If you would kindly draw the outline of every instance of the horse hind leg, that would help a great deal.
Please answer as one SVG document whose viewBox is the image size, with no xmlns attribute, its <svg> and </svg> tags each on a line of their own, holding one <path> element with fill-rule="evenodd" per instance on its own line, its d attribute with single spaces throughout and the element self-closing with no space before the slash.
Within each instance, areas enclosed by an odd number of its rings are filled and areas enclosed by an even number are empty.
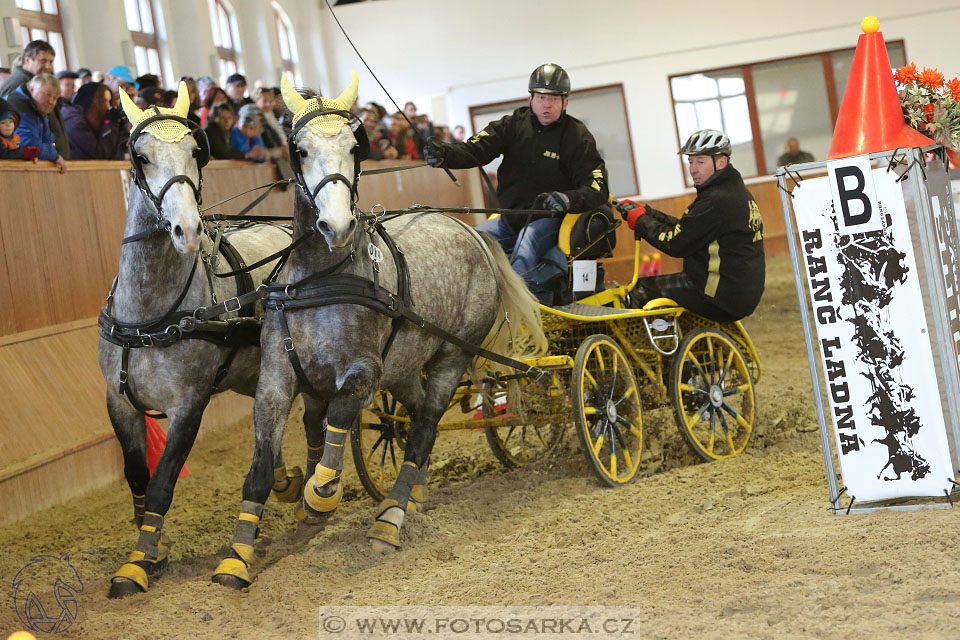
<svg viewBox="0 0 960 640">
<path fill-rule="evenodd" d="M 306 478 L 311 478 L 320 459 L 324 440 L 324 428 L 323 424 L 326 404 L 308 395 L 303 394 L 304 412 L 303 420 L 307 443 L 306 466 L 306 477 L 303 470 L 298 465 L 289 470 L 283 461 L 282 448 L 278 448 L 275 455 L 273 495 L 278 501 L 286 503 L 300 503 Z M 305 516 L 302 508 L 302 504 L 298 504 L 298 515 L 302 520 Z"/>
<path fill-rule="evenodd" d="M 456 347 L 443 344 L 438 354 L 427 364 L 426 393 L 420 407 L 412 411 L 411 426 L 405 451 L 405 459 L 393 487 L 387 497 L 380 503 L 377 517 L 367 533 L 374 551 L 383 552 L 400 548 L 400 532 L 406 510 L 416 510 L 425 497 L 425 488 L 429 457 L 437 437 L 437 426 L 451 399 L 471 359 Z"/>
</svg>

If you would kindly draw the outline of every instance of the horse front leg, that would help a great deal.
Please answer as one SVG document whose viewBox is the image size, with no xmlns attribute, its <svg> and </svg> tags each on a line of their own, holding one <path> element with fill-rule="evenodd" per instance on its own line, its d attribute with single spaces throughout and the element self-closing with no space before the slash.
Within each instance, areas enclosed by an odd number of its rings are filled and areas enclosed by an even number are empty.
<svg viewBox="0 0 960 640">
<path fill-rule="evenodd" d="M 275 453 L 281 447 L 284 428 L 296 393 L 296 383 L 291 371 L 286 372 L 273 368 L 263 367 L 254 403 L 255 445 L 253 459 L 242 490 L 242 502 L 229 552 L 219 564 L 212 577 L 213 582 L 235 589 L 240 589 L 252 583 L 249 569 L 254 557 L 254 543 L 259 533 L 259 526 L 265 503 L 270 494 L 274 482 L 273 469 Z"/>
<path fill-rule="evenodd" d="M 363 407 L 368 404 L 379 382 L 381 370 L 378 363 L 369 362 L 359 365 L 354 365 L 329 403 L 326 416 L 327 420 L 322 456 L 304 490 L 303 505 L 307 523 L 315 524 L 328 520 L 336 510 L 343 496 L 343 488 L 340 476 L 342 472 L 344 449 L 348 434 Z"/>
<path fill-rule="evenodd" d="M 137 544 L 128 559 L 112 577 L 108 597 L 118 599 L 148 590 L 150 579 L 158 577 L 167 564 L 171 542 L 163 530 L 164 518 L 171 504 L 177 478 L 195 442 L 203 412 L 209 399 L 207 395 L 198 398 L 192 403 L 169 412 L 170 420 L 165 448 L 154 472 L 147 484 L 144 499 L 144 511 L 139 523 L 139 536 Z M 145 431 L 144 427 L 143 444 L 143 465 L 145 468 Z M 134 493 L 135 514 L 138 508 L 136 490 L 132 489 Z M 115 404 L 108 399 L 108 410 Z M 140 469 L 135 472 L 139 476 Z M 143 422 L 142 416 L 138 419 Z"/>
<path fill-rule="evenodd" d="M 150 476 L 146 455 L 146 426 L 144 418 L 128 401 L 111 387 L 108 391 L 106 400 L 108 415 L 121 448 L 124 464 L 124 474 L 132 495 L 134 510 L 134 521 L 137 527 L 141 525 L 145 509 L 145 495 Z"/>
</svg>

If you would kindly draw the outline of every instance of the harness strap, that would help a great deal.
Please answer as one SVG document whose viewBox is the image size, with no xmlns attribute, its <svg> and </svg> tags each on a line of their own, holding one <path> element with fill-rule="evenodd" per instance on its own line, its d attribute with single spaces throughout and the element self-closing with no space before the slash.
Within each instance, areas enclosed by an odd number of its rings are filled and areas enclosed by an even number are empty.
<svg viewBox="0 0 960 640">
<path fill-rule="evenodd" d="M 213 274 L 218 278 L 224 278 L 236 276 L 237 274 L 251 271 L 279 258 L 288 256 L 293 250 L 312 236 L 315 232 L 314 228 L 310 227 L 302 236 L 286 247 L 248 266 L 230 272 L 219 274 Z"/>
<path fill-rule="evenodd" d="M 281 303 L 274 307 L 278 313 L 282 335 L 282 342 L 286 353 L 300 385 L 306 393 L 319 398 L 320 394 L 310 381 L 305 372 L 295 348 L 289 328 L 283 304 Z"/>
<path fill-rule="evenodd" d="M 152 413 L 137 399 L 129 385 L 128 380 L 129 355 L 130 351 L 130 347 L 123 347 L 121 354 L 121 365 L 119 375 L 119 394 L 126 397 L 128 401 L 137 411 L 148 417 L 156 419 L 164 419 L 168 417 L 165 413 L 161 412 Z"/>
</svg>

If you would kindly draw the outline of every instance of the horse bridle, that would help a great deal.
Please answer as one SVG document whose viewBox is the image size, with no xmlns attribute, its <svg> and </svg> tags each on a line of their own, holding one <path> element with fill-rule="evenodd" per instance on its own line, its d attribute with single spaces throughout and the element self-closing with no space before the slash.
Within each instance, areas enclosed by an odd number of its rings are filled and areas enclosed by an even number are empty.
<svg viewBox="0 0 960 640">
<path fill-rule="evenodd" d="M 209 143 L 205 131 L 197 124 L 183 117 L 162 113 L 154 106 L 154 115 L 144 118 L 131 132 L 127 145 L 132 165 L 131 172 L 134 183 L 140 191 L 156 208 L 157 221 L 154 226 L 146 231 L 126 237 L 122 240 L 122 244 L 127 244 L 168 232 L 171 226 L 169 221 L 163 214 L 163 199 L 170 188 L 179 183 L 186 183 L 193 191 L 198 207 L 202 202 L 202 188 L 203 184 L 202 169 L 209 161 Z M 159 194 L 154 194 L 146 179 L 143 168 L 146 158 L 135 150 L 135 145 L 145 128 L 160 120 L 171 120 L 184 125 L 195 138 L 198 146 L 194 153 L 198 170 L 198 183 L 194 183 L 190 177 L 184 174 L 178 174 L 167 180 L 160 190 Z"/>
<path fill-rule="evenodd" d="M 356 115 L 347 110 L 324 107 L 309 113 L 309 117 L 303 117 L 298 121 L 288 137 L 289 157 L 298 187 L 316 216 L 319 225 L 320 211 L 315 199 L 322 188 L 331 183 L 342 182 L 350 189 L 353 213 L 356 217 L 360 210 L 356 205 L 358 198 L 358 183 L 361 172 L 360 164 L 369 154 L 370 146 L 363 124 Z M 354 164 L 355 168 L 354 175 L 352 180 L 340 173 L 326 174 L 312 190 L 307 183 L 302 168 L 303 151 L 297 146 L 297 138 L 304 128 L 316 118 L 327 115 L 336 115 L 345 118 L 351 127 L 357 144 L 352 150 L 355 160 Z M 356 121 L 357 127 L 352 126 L 352 121 Z"/>
</svg>

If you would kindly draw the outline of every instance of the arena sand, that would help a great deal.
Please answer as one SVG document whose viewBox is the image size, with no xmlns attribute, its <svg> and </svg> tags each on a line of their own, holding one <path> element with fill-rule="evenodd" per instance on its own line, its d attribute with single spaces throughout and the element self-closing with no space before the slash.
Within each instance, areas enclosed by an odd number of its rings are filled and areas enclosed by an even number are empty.
<svg viewBox="0 0 960 640">
<path fill-rule="evenodd" d="M 570 434 L 565 449 L 546 464 L 504 473 L 476 433 L 441 435 L 427 512 L 407 517 L 403 550 L 382 557 L 371 552 L 364 536 L 376 508 L 349 469 L 345 500 L 333 524 L 318 532 L 298 532 L 291 505 L 269 502 L 257 548 L 254 584 L 244 592 L 232 592 L 208 580 L 231 537 L 252 447 L 252 424 L 237 425 L 232 431 L 202 434 L 188 463 L 193 475 L 180 481 L 165 527 L 174 542 L 170 566 L 147 594 L 115 602 L 106 598 L 109 579 L 135 543 L 128 489 L 118 483 L 0 530 L 0 573 L 6 586 L 0 604 L 0 638 L 19 628 L 10 587 L 14 574 L 35 554 L 69 554 L 85 585 L 77 620 L 61 638 L 317 638 L 319 607 L 345 605 L 607 605 L 639 608 L 635 637 L 784 638 L 957 637 L 960 611 L 960 560 L 957 510 L 933 509 L 840 517 L 830 513 L 789 259 L 770 260 L 767 291 L 760 310 L 746 322 L 766 369 L 757 389 L 759 412 L 757 435 L 744 455 L 723 463 L 698 464 L 684 450 L 668 412 L 652 412 L 644 418 L 648 431 L 662 433 L 667 463 L 631 486 L 614 490 L 599 487 Z M 305 440 L 294 416 L 284 446 L 288 462 L 302 460 Z"/>
</svg>

